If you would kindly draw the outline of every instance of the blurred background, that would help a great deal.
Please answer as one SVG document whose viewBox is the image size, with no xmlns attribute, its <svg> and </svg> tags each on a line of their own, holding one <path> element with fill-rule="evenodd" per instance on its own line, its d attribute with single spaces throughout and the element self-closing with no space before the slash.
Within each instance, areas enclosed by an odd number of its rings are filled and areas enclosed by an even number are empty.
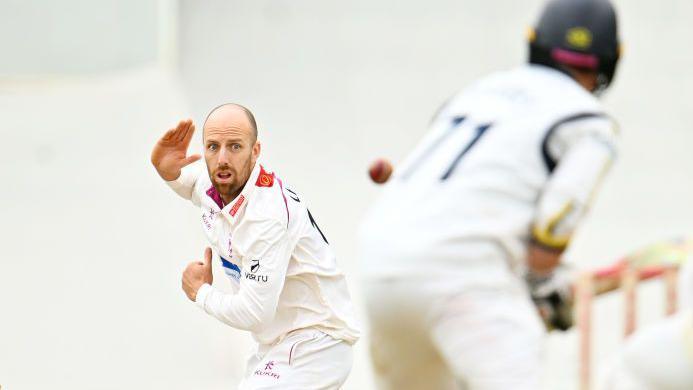
<svg viewBox="0 0 693 390">
<path fill-rule="evenodd" d="M 366 178 L 367 163 L 383 155 L 397 163 L 421 137 L 432 114 L 445 99 L 480 76 L 525 62 L 525 30 L 536 21 L 542 0 L 343 1 L 307 0 L 200 1 L 186 0 L 0 0 L 0 385 L 4 389 L 230 389 L 238 383 L 252 345 L 250 336 L 213 320 L 189 303 L 180 289 L 180 273 L 187 262 L 201 257 L 205 242 L 194 209 L 164 186 L 148 160 L 155 139 L 180 119 L 191 117 L 199 126 L 210 108 L 228 100 L 246 105 L 257 115 L 265 161 L 304 196 L 335 248 L 358 306 L 363 314 L 354 244 L 358 223 L 379 189 Z M 693 194 L 690 114 L 693 110 L 693 23 L 693 3 L 687 0 L 637 1 L 616 0 L 625 52 L 614 84 L 603 100 L 621 125 L 621 156 L 566 258 L 581 269 L 604 265 L 643 245 L 693 231 Z M 577 340 L 573 332 L 550 335 L 545 389 L 576 389 Z M 596 308 L 595 371 L 603 372 L 619 343 L 622 315 L 619 295 L 600 298 Z M 356 346 L 355 366 L 345 389 L 372 389 L 367 334 Z M 660 287 L 653 283 L 640 290 L 640 323 L 652 322 L 663 310 Z M 192 149 L 199 152 L 201 135 L 197 133 Z M 227 283 L 222 273 L 217 273 L 217 284 Z"/>
</svg>

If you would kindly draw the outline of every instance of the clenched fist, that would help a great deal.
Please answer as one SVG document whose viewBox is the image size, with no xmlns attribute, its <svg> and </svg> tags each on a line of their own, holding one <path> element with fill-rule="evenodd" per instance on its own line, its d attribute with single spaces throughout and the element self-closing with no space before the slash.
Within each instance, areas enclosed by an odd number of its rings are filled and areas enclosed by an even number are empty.
<svg viewBox="0 0 693 390">
<path fill-rule="evenodd" d="M 212 252 L 209 247 L 205 249 L 204 257 L 204 261 L 195 261 L 190 263 L 183 272 L 182 281 L 182 288 L 190 300 L 194 302 L 196 301 L 197 292 L 202 285 L 206 283 L 211 285 L 213 281 L 212 268 L 211 262 L 212 258 Z"/>
</svg>

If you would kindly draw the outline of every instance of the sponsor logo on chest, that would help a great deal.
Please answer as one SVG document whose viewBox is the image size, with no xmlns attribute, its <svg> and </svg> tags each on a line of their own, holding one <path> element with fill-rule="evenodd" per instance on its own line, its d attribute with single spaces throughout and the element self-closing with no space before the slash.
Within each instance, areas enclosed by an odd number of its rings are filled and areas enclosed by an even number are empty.
<svg viewBox="0 0 693 390">
<path fill-rule="evenodd" d="M 230 210 L 230 214 L 233 218 L 235 216 L 245 200 L 245 196 L 244 195 L 240 195 L 239 199 L 236 202 L 232 207 Z"/>
</svg>

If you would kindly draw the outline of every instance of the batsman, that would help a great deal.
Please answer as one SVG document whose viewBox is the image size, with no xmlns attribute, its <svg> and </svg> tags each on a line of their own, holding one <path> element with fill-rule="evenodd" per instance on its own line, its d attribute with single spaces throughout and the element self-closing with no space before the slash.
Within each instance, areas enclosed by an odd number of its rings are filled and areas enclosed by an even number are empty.
<svg viewBox="0 0 693 390">
<path fill-rule="evenodd" d="M 426 135 L 406 159 L 393 172 L 380 197 L 367 214 L 360 233 L 360 250 L 370 322 L 372 359 L 380 389 L 462 388 L 472 390 L 534 390 L 540 388 L 542 342 L 545 330 L 532 300 L 539 302 L 555 327 L 566 327 L 561 292 L 570 281 L 562 282 L 558 265 L 607 170 L 616 157 L 616 126 L 597 98 L 612 82 L 620 55 L 616 14 L 608 0 L 556 0 L 549 2 L 528 38 L 529 63 L 479 80 L 448 101 L 436 114 Z"/>
</svg>

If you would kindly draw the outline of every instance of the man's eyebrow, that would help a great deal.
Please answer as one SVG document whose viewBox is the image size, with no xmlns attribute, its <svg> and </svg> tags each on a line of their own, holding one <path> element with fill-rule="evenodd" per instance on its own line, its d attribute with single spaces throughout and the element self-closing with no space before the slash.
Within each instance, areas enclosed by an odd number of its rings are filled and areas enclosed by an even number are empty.
<svg viewBox="0 0 693 390">
<path fill-rule="evenodd" d="M 214 143 L 218 143 L 223 142 L 223 143 L 236 142 L 243 142 L 246 140 L 245 139 L 240 137 L 238 138 L 232 138 L 226 139 L 222 141 L 214 139 L 208 138 L 205 141 L 205 143 L 214 142 Z"/>
</svg>

